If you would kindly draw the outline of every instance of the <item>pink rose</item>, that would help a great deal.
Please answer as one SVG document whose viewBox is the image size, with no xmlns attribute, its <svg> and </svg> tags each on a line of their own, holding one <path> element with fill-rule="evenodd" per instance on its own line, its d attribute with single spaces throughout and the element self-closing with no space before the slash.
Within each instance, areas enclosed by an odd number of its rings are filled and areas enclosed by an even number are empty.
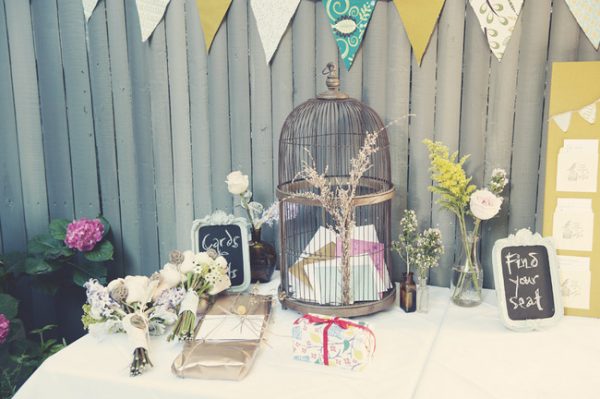
<svg viewBox="0 0 600 399">
<path fill-rule="evenodd" d="M 0 344 L 3 344 L 7 339 L 10 332 L 10 322 L 6 317 L 4 314 L 0 314 Z"/>
<path fill-rule="evenodd" d="M 67 227 L 66 236 L 64 241 L 67 246 L 72 249 L 76 249 L 82 252 L 87 252 L 93 250 L 96 244 L 101 241 L 104 233 L 104 227 L 102 223 L 99 219 L 91 219 L 81 218 L 70 223 Z"/>
<path fill-rule="evenodd" d="M 500 210 L 503 200 L 502 198 L 497 196 L 487 189 L 480 189 L 473 193 L 470 198 L 470 209 L 475 217 L 481 220 L 487 220 L 492 218 L 497 215 Z"/>
</svg>

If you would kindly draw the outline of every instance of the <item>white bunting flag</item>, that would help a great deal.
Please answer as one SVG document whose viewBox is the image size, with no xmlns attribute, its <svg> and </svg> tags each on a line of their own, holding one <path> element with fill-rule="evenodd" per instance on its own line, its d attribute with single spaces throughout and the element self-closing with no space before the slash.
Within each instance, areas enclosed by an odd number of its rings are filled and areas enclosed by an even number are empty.
<svg viewBox="0 0 600 399">
<path fill-rule="evenodd" d="M 84 15 L 87 22 L 91 17 L 92 13 L 96 6 L 99 0 L 82 0 Z"/>
<path fill-rule="evenodd" d="M 579 110 L 579 115 L 590 124 L 594 124 L 596 119 L 596 102 L 593 103 L 588 105 Z"/>
<path fill-rule="evenodd" d="M 572 114 L 571 110 L 560 114 L 556 115 L 552 118 L 554 121 L 562 131 L 566 133 L 568 130 L 570 125 Z"/>
<path fill-rule="evenodd" d="M 138 12 L 142 39 L 145 42 L 152 34 L 156 27 L 163 17 L 167 6 L 171 0 L 136 0 L 136 4 Z"/>
<path fill-rule="evenodd" d="M 258 31 L 264 50 L 267 64 L 269 63 L 278 47 L 279 43 L 298 7 L 300 0 L 250 0 L 250 4 L 256 20 Z"/>
</svg>

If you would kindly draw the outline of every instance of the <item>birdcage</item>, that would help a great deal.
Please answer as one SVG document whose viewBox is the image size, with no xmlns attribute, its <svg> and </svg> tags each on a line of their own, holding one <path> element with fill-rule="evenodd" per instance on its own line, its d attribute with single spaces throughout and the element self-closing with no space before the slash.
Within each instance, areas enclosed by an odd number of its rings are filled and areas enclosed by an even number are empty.
<svg viewBox="0 0 600 399">
<path fill-rule="evenodd" d="M 395 288 L 392 281 L 390 249 L 391 237 L 391 202 L 394 192 L 391 176 L 389 141 L 384 124 L 373 109 L 339 91 L 339 82 L 336 65 L 330 62 L 322 73 L 328 74 L 326 81 L 328 90 L 296 107 L 284 122 L 279 143 L 279 182 L 276 192 L 280 203 L 281 284 L 279 296 L 283 306 L 304 313 L 317 313 L 347 317 L 358 316 L 378 312 L 393 304 L 395 297 Z M 352 195 L 349 208 L 344 214 L 349 216 L 343 220 L 322 201 L 323 195 L 339 194 L 343 191 Z M 358 180 L 352 168 L 370 136 L 373 153 L 368 156 L 370 164 Z M 309 166 L 326 185 L 317 186 L 306 172 Z M 339 225 L 340 220 L 348 221 Z"/>
</svg>

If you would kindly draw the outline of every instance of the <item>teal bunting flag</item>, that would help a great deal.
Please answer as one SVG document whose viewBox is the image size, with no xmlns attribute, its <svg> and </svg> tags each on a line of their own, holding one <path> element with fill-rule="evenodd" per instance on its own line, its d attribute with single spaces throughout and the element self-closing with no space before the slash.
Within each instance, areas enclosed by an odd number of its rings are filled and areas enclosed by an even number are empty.
<svg viewBox="0 0 600 399">
<path fill-rule="evenodd" d="M 342 58 L 347 70 L 350 70 L 356 53 L 360 47 L 364 35 L 376 4 L 376 0 L 323 0 L 324 7 L 331 26 L 331 28 Z"/>
</svg>

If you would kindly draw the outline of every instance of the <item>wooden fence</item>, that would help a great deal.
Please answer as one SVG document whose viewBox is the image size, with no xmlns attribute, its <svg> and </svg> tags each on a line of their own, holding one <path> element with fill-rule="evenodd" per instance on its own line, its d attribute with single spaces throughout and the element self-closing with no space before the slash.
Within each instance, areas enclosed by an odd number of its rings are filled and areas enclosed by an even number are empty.
<svg viewBox="0 0 600 399">
<path fill-rule="evenodd" d="M 321 72 L 326 63 L 339 57 L 320 1 L 303 0 L 270 66 L 266 66 L 253 15 L 246 0 L 234 1 L 207 57 L 194 0 L 172 0 L 165 16 L 148 43 L 141 43 L 135 0 L 101 0 L 88 25 L 84 21 L 81 0 L 3 0 L 0 12 L 0 251 L 22 250 L 28 238 L 45 230 L 50 218 L 92 217 L 101 212 L 112 222 L 118 252 L 114 273 L 149 273 L 159 268 L 172 248 L 188 248 L 191 221 L 218 207 L 231 212 L 233 203 L 224 183 L 226 174 L 235 168 L 251 174 L 256 200 L 271 202 L 277 181 L 277 143 L 283 121 L 292 109 L 324 88 Z M 502 63 L 492 56 L 475 16 L 465 0 L 448 0 L 421 66 L 416 65 L 401 21 L 392 1 L 380 0 L 350 73 L 341 68 L 342 89 L 373 107 L 388 122 L 411 112 L 417 116 L 389 129 L 393 159 L 393 179 L 398 191 L 393 206 L 394 225 L 405 207 L 415 208 L 422 225 L 438 225 L 444 232 L 446 251 L 441 267 L 432 273 L 432 283 L 447 286 L 455 252 L 455 227 L 453 218 L 437 209 L 428 190 L 428 161 L 422 139 L 434 138 L 472 156 L 467 167 L 479 184 L 498 166 L 510 172 L 511 183 L 501 216 L 484 228 L 483 251 L 487 287 L 493 285 L 489 254 L 495 240 L 520 227 L 541 228 L 542 172 L 551 62 L 600 59 L 562 0 L 527 0 Z"/>
</svg>

